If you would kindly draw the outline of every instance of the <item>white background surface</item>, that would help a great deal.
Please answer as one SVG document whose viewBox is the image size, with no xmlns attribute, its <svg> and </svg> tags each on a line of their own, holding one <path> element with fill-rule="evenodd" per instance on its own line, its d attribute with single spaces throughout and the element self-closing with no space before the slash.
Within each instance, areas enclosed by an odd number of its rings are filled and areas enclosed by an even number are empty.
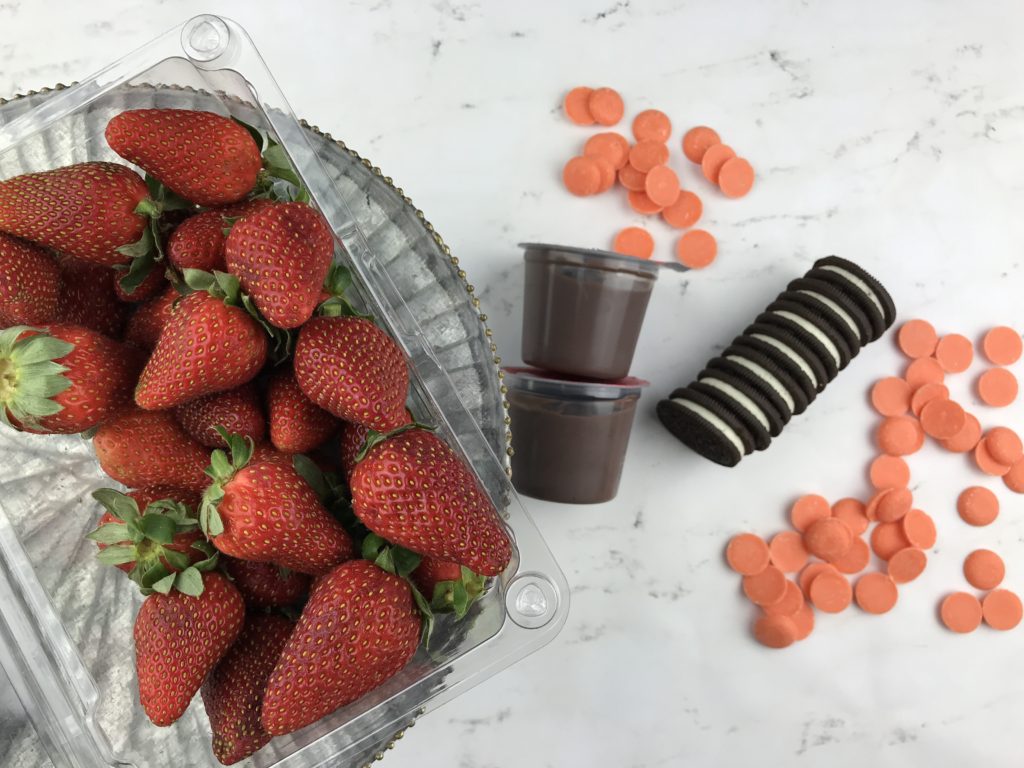
<svg viewBox="0 0 1024 768">
<path fill-rule="evenodd" d="M 883 618 L 856 611 L 823 618 L 809 640 L 783 652 L 764 650 L 749 638 L 750 611 L 720 556 L 729 535 L 747 528 L 767 536 L 783 528 L 787 505 L 802 492 L 864 496 L 874 420 L 864 398 L 871 381 L 903 365 L 887 340 L 868 348 L 770 448 L 728 471 L 686 452 L 652 417 L 655 400 L 692 378 L 708 359 L 818 256 L 834 252 L 862 262 L 891 288 L 903 318 L 919 315 L 973 337 L 993 323 L 1024 325 L 1019 267 L 1024 231 L 1024 93 L 1024 10 L 1017 2 L 640 2 L 225 2 L 3 2 L 0 6 L 0 95 L 78 79 L 197 11 L 222 12 L 246 25 L 297 114 L 346 141 L 396 179 L 444 236 L 474 281 L 506 361 L 518 358 L 521 284 L 517 240 L 541 240 L 605 247 L 618 227 L 639 223 L 619 192 L 599 199 L 572 199 L 559 186 L 559 168 L 592 131 L 568 125 L 558 110 L 563 91 L 578 84 L 615 86 L 627 100 L 627 117 L 646 107 L 660 107 L 674 119 L 673 162 L 706 203 L 704 224 L 720 241 L 720 259 L 705 272 L 661 276 L 632 372 L 653 382 L 635 427 L 619 498 L 606 505 L 576 508 L 526 501 L 574 587 L 572 613 L 563 634 L 548 648 L 424 719 L 386 760 L 392 768 L 629 767 L 739 765 L 885 766 L 1020 765 L 1019 711 L 1024 701 L 1023 630 L 956 637 L 940 628 L 934 612 L 943 593 L 963 588 L 962 557 L 977 545 L 994 548 L 1008 561 L 1007 587 L 1024 591 L 1024 528 L 1019 501 L 958 458 L 929 448 L 911 459 L 918 505 L 937 518 L 940 539 L 924 577 L 901 590 L 900 605 Z M 714 126 L 760 173 L 754 192 L 742 201 L 726 201 L 705 185 L 677 150 L 682 130 L 701 122 Z M 955 495 L 972 482 L 996 489 L 1005 511 L 990 528 L 970 530 L 955 517 Z M 969 389 L 978 367 L 952 381 L 952 390 L 987 424 L 1023 425 L 1019 408 L 998 412 L 977 405 Z M 659 257 L 670 258 L 673 238 L 654 222 Z"/>
</svg>

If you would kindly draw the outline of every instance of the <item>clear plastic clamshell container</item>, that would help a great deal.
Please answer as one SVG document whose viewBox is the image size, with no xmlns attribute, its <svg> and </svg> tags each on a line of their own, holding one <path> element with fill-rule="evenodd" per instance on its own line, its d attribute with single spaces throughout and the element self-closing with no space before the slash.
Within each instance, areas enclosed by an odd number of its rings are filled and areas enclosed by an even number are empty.
<svg viewBox="0 0 1024 768">
<path fill-rule="evenodd" d="M 545 645 L 562 629 L 568 610 L 568 586 L 544 542 L 512 490 L 506 472 L 501 384 L 479 316 L 463 316 L 474 308 L 463 284 L 440 286 L 413 246 L 405 247 L 386 226 L 389 217 L 410 217 L 408 204 L 395 189 L 393 204 L 357 219 L 346 199 L 362 192 L 345 171 L 325 164 L 323 151 L 293 114 L 244 29 L 226 18 L 198 16 L 72 88 L 49 94 L 26 109 L 0 113 L 0 178 L 88 160 L 119 160 L 104 142 L 103 129 L 110 116 L 126 108 L 186 106 L 226 113 L 267 130 L 282 145 L 341 244 L 335 255 L 354 272 L 354 300 L 387 328 L 407 355 L 410 367 L 412 408 L 419 420 L 431 422 L 465 456 L 505 519 L 517 547 L 512 562 L 460 624 L 441 619 L 429 650 L 422 649 L 399 675 L 365 697 L 302 731 L 273 741 L 245 765 L 288 768 L 364 765 L 409 722 Z M 5 708 L 0 726 L 0 763 L 19 768 L 44 764 L 43 752 L 23 742 L 35 739 L 57 768 L 112 766 L 214 766 L 209 730 L 198 695 L 183 719 L 167 729 L 151 725 L 138 704 L 131 631 L 141 595 L 121 573 L 96 563 L 93 544 L 82 537 L 94 526 L 100 510 L 87 494 L 100 485 L 115 485 L 100 472 L 88 442 L 80 438 L 21 434 L 5 429 L 0 434 L 0 665 L 0 687 L 12 686 L 35 734 L 17 733 L 19 711 Z M 356 161 L 349 161 L 373 183 L 385 184 Z M 461 299 L 446 304 L 443 298 L 461 292 Z M 432 326 L 429 336 L 420 327 L 426 317 Z M 444 265 L 451 275 L 462 274 L 450 263 Z M 480 336 L 465 341 L 467 327 Z M 451 363 L 468 349 L 470 359 Z M 430 237 L 429 225 L 413 220 Z"/>
</svg>

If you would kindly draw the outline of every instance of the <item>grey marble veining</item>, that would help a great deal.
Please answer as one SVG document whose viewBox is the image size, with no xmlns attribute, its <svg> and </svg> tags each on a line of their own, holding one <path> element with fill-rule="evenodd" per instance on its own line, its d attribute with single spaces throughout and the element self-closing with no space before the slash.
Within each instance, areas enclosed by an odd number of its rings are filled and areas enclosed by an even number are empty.
<svg viewBox="0 0 1024 768">
<path fill-rule="evenodd" d="M 665 391 L 688 380 L 792 278 L 822 254 L 837 252 L 862 263 L 889 286 L 904 317 L 920 315 L 973 337 L 996 322 L 1024 326 L 1019 296 L 1024 225 L 1024 104 L 1019 73 L 1024 70 L 1024 12 L 1017 2 L 762 2 L 706 3 L 665 0 L 505 4 L 384 0 L 271 7 L 226 0 L 216 8 L 247 26 L 297 113 L 344 139 L 394 177 L 443 234 L 476 285 L 504 359 L 517 360 L 522 287 L 516 241 L 538 240 L 604 247 L 619 227 L 641 223 L 619 193 L 583 200 L 567 196 L 559 182 L 560 168 L 590 134 L 560 117 L 563 90 L 578 84 L 613 85 L 625 96 L 628 116 L 646 107 L 660 107 L 674 119 L 672 147 L 691 124 L 712 124 L 760 173 L 754 193 L 739 202 L 722 199 L 676 151 L 672 163 L 705 203 L 704 226 L 719 238 L 720 259 L 705 272 L 660 277 L 633 369 L 653 383 L 636 424 L 618 500 L 579 508 L 525 500 L 575 588 L 572 616 L 555 644 L 423 719 L 386 760 L 393 768 L 654 767 L 740 765 L 801 766 L 1020 765 L 1017 714 L 1024 701 L 1021 631 L 953 636 L 938 627 L 934 607 L 945 592 L 966 588 L 960 570 L 965 553 L 985 545 L 1007 559 L 1007 587 L 1024 591 L 1024 519 L 1020 503 L 957 457 L 928 449 L 910 459 L 918 503 L 936 518 L 940 538 L 924 576 L 901 589 L 900 604 L 887 616 L 823 615 L 811 639 L 782 653 L 760 648 L 748 636 L 752 614 L 720 556 L 729 535 L 746 528 L 768 536 L 784 527 L 786 506 L 800 493 L 818 491 L 831 498 L 865 494 L 873 419 L 864 395 L 874 378 L 900 371 L 900 359 L 886 340 L 869 347 L 769 449 L 726 471 L 687 453 L 655 420 L 649 408 Z M 54 14 L 27 0 L 0 3 L 0 94 L 75 79 L 206 5 L 199 2 L 65 4 L 55 25 Z M 956 492 L 972 482 L 991 486 L 1004 502 L 1000 519 L 987 529 L 967 529 L 955 515 Z M 952 392 L 987 424 L 1024 424 L 1018 406 L 1000 412 L 980 407 L 970 388 L 979 366 L 951 381 Z M 654 220 L 658 257 L 670 259 L 674 235 Z M 336 97 L 322 98 L 327 82 L 336 83 Z"/>
</svg>

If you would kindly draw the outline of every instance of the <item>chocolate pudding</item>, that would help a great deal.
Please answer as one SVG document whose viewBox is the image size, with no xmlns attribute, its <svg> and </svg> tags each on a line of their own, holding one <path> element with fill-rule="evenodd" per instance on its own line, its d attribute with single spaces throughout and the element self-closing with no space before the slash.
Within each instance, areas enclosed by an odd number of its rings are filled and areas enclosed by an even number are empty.
<svg viewBox="0 0 1024 768">
<path fill-rule="evenodd" d="M 511 423 L 513 455 L 511 460 L 513 484 L 518 491 L 529 496 L 562 503 L 596 503 L 611 500 L 616 495 L 640 389 L 647 382 L 631 379 L 615 385 L 553 379 L 538 372 L 509 369 L 506 374 Z"/>
<path fill-rule="evenodd" d="M 569 375 L 606 380 L 623 378 L 628 373 L 652 289 L 658 274 L 657 265 L 634 258 L 601 251 L 525 243 L 525 276 L 522 355 L 526 364 Z"/>
</svg>

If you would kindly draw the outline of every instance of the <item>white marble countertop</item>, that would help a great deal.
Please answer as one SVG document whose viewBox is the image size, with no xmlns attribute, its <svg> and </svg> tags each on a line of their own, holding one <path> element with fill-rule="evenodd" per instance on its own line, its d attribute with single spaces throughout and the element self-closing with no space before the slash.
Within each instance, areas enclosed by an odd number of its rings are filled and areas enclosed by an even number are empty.
<svg viewBox="0 0 1024 768">
<path fill-rule="evenodd" d="M 246 25 L 297 114 L 342 138 L 394 177 L 445 237 L 475 283 L 506 361 L 518 357 L 521 281 L 517 240 L 543 240 L 604 247 L 618 227 L 639 222 L 620 194 L 580 201 L 561 190 L 559 168 L 590 133 L 563 120 L 558 105 L 566 87 L 611 84 L 625 96 L 628 113 L 658 106 L 675 120 L 673 147 L 686 126 L 709 123 L 754 164 L 761 175 L 752 195 L 735 202 L 714 194 L 675 153 L 685 183 L 705 194 L 705 226 L 719 238 L 720 259 L 704 273 L 664 274 L 657 286 L 633 370 L 653 383 L 637 420 L 618 500 L 589 508 L 525 501 L 574 586 L 569 624 L 552 645 L 423 719 L 386 761 L 393 768 L 641 768 L 726 765 L 800 766 L 1020 765 L 1019 711 L 1024 701 L 1023 631 L 952 636 L 935 621 L 936 603 L 945 592 L 966 587 L 959 572 L 965 552 L 984 545 L 1005 555 L 1008 587 L 1024 591 L 1024 518 L 1019 501 L 953 456 L 927 449 L 911 460 L 918 502 L 938 520 L 940 539 L 924 577 L 901 590 L 901 602 L 890 615 L 872 618 L 855 610 L 822 618 L 810 640 L 780 653 L 763 649 L 749 637 L 750 610 L 720 555 L 729 536 L 745 528 L 767 535 L 783 528 L 786 505 L 797 495 L 816 490 L 832 498 L 867 493 L 864 469 L 872 453 L 866 391 L 872 379 L 898 370 L 899 357 L 886 341 L 868 348 L 769 449 L 726 471 L 687 452 L 653 419 L 653 403 L 673 387 L 685 383 L 789 281 L 819 256 L 835 252 L 862 262 L 891 288 L 903 317 L 922 315 L 971 337 L 994 323 L 1024 324 L 1018 293 L 1024 229 L 1024 95 L 1024 12 L 1017 2 L 865 2 L 628 0 L 596 2 L 318 2 L 277 5 L 223 1 L 47 3 L 0 1 L 0 95 L 79 78 L 195 12 L 216 10 Z M 973 482 L 992 486 L 1004 502 L 1004 515 L 990 528 L 970 530 L 954 514 L 955 493 Z M 951 388 L 987 423 L 1021 424 L 1021 407 L 999 413 L 976 405 L 965 374 Z M 659 254 L 668 258 L 673 239 L 655 225 Z"/>
</svg>

